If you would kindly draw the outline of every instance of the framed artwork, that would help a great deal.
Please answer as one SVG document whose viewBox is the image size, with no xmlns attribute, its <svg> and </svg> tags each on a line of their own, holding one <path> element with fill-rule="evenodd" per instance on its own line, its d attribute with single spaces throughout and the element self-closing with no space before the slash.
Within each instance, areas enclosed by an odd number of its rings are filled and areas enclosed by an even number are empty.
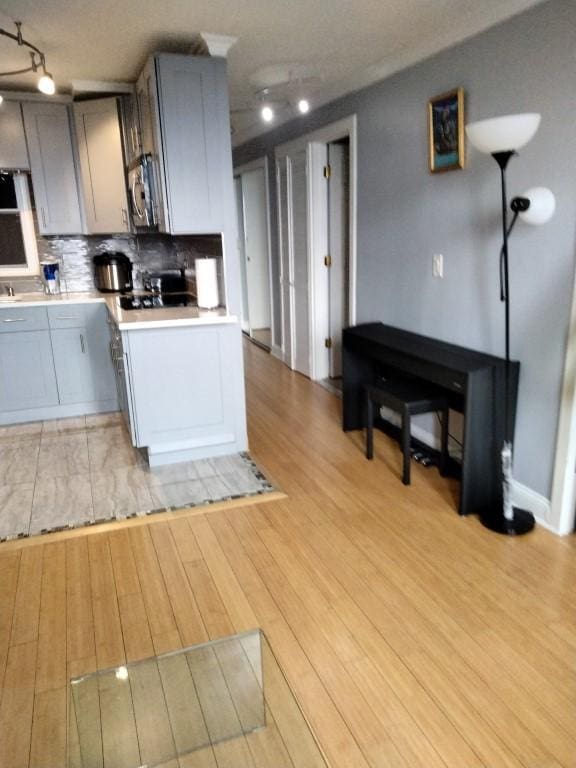
<svg viewBox="0 0 576 768">
<path fill-rule="evenodd" d="M 464 91 L 461 87 L 452 91 L 433 97 L 428 103 L 429 156 L 430 171 L 434 173 L 463 168 L 465 162 L 464 139 Z"/>
</svg>

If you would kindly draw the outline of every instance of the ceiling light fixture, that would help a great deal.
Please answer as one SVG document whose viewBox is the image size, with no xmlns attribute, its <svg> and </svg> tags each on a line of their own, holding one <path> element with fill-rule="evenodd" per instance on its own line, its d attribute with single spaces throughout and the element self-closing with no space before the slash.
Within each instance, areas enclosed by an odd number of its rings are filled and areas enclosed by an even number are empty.
<svg viewBox="0 0 576 768">
<path fill-rule="evenodd" d="M 298 105 L 298 109 L 301 114 L 305 114 L 309 112 L 310 106 L 309 101 L 303 98 L 298 101 L 297 107 Z"/>
<path fill-rule="evenodd" d="M 0 36 L 4 36 L 15 41 L 20 46 L 24 46 L 30 49 L 31 64 L 29 67 L 10 71 L 0 72 L 0 77 L 17 75 L 32 72 L 37 73 L 40 69 L 42 74 L 38 81 L 37 86 L 42 93 L 49 95 L 53 95 L 56 89 L 54 81 L 51 73 L 47 71 L 45 57 L 44 53 L 31 43 L 24 39 L 21 32 L 21 22 L 14 22 L 17 29 L 16 35 L 0 27 Z"/>
<path fill-rule="evenodd" d="M 270 105 L 264 105 L 261 110 L 261 116 L 264 121 L 268 123 L 272 122 L 274 118 L 274 111 Z"/>
</svg>

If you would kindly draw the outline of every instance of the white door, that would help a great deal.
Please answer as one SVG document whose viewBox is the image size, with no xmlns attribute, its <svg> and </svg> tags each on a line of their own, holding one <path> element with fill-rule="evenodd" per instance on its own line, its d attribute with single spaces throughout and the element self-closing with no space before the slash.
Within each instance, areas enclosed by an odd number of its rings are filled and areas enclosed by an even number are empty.
<svg viewBox="0 0 576 768">
<path fill-rule="evenodd" d="M 291 284 L 291 297 L 292 319 L 291 328 L 293 351 L 293 369 L 310 377 L 310 342 L 309 299 L 308 240 L 308 200 L 307 177 L 307 150 L 303 149 L 288 157 L 288 209 L 289 215 L 288 240 L 292 279 Z"/>
<path fill-rule="evenodd" d="M 268 243 L 267 190 L 264 167 L 255 169 L 241 174 L 244 222 L 244 246 L 246 262 L 247 295 L 249 311 L 250 331 L 271 329 L 270 285 Z"/>
<path fill-rule="evenodd" d="M 277 167 L 279 232 L 281 265 L 282 325 L 283 333 L 282 344 L 284 361 L 290 368 L 310 377 L 310 324 L 309 301 L 309 273 L 308 196 L 307 175 L 308 157 L 307 149 L 303 148 L 278 160 Z"/>
<path fill-rule="evenodd" d="M 290 258 L 289 240 L 288 189 L 288 162 L 287 157 L 277 161 L 276 170 L 276 178 L 278 221 L 280 267 L 279 274 L 280 282 L 281 316 L 281 339 L 282 359 L 289 367 L 293 369 L 292 318 L 292 270 Z"/>
<path fill-rule="evenodd" d="M 329 289 L 328 311 L 329 315 L 329 333 L 331 341 L 329 352 L 329 374 L 331 378 L 341 377 L 342 373 L 342 352 L 341 345 L 342 329 L 347 325 L 348 311 L 348 287 L 349 215 L 349 188 L 348 147 L 345 142 L 328 144 L 328 161 L 330 172 L 328 183 L 328 250 L 331 260 L 331 265 L 328 271 Z"/>
<path fill-rule="evenodd" d="M 240 258 L 241 290 L 241 330 L 249 334 L 250 330 L 249 309 L 247 287 L 246 264 L 246 257 L 244 247 L 244 220 L 243 205 L 242 182 L 241 176 L 234 177 L 234 184 L 236 205 L 238 240 L 238 246 Z"/>
</svg>

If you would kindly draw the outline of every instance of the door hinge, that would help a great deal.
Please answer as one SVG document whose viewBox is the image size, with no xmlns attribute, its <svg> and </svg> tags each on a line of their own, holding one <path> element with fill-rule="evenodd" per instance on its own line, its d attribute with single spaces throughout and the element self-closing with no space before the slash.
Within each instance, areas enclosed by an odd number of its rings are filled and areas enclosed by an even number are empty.
<svg viewBox="0 0 576 768">
<path fill-rule="evenodd" d="M 326 179 L 330 178 L 331 174 L 331 166 L 328 164 L 329 165 L 325 165 L 323 169 L 323 175 Z"/>
<path fill-rule="evenodd" d="M 326 255 L 324 258 L 324 265 L 327 267 L 331 267 L 332 265 L 332 259 L 330 255 Z"/>
<path fill-rule="evenodd" d="M 329 349 L 332 347 L 332 339 L 330 338 L 326 338 L 325 341 L 325 347 Z"/>
</svg>

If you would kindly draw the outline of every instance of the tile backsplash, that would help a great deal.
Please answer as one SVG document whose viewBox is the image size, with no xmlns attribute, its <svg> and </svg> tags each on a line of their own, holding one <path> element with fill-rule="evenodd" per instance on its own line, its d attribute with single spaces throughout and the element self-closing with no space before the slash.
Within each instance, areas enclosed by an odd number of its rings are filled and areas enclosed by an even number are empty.
<svg viewBox="0 0 576 768">
<path fill-rule="evenodd" d="M 158 234 L 138 235 L 37 237 L 38 256 L 40 260 L 51 258 L 59 259 L 61 266 L 61 291 L 82 292 L 95 290 L 92 261 L 94 255 L 108 251 L 118 251 L 127 255 L 133 263 L 133 276 L 135 290 L 142 287 L 141 275 L 142 271 L 159 271 L 176 267 L 184 267 L 189 278 L 194 280 L 194 260 L 199 257 L 208 256 L 219 258 L 219 277 L 221 302 L 224 303 L 224 286 L 222 262 L 222 243 L 220 235 L 173 236 Z M 11 281 L 17 292 L 42 291 L 42 286 L 38 278 L 22 278 Z"/>
</svg>

